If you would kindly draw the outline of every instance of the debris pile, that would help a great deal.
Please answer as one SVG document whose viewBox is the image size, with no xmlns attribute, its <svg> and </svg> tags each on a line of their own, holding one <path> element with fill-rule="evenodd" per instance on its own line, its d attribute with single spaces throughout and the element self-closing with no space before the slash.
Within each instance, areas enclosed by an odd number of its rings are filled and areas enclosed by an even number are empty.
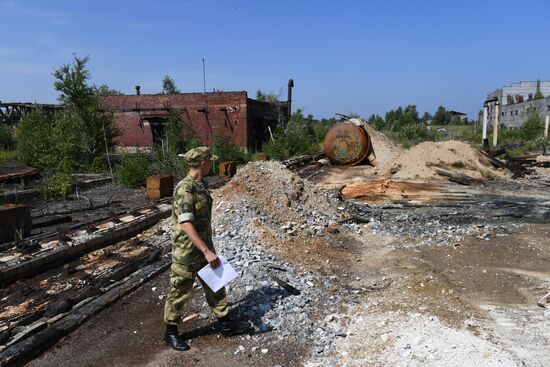
<svg viewBox="0 0 550 367">
<path fill-rule="evenodd" d="M 337 276 L 323 276 L 312 272 L 300 263 L 293 264 L 274 255 L 272 249 L 281 243 L 295 247 L 304 255 L 308 251 L 305 236 L 324 236 L 330 229 L 330 223 L 336 223 L 341 217 L 338 200 L 322 193 L 311 184 L 276 162 L 254 162 L 239 170 L 233 180 L 214 194 L 214 199 L 222 200 L 215 206 L 213 222 L 214 242 L 219 253 L 227 257 L 239 273 L 239 279 L 230 285 L 229 293 L 238 314 L 247 319 L 254 325 L 256 333 L 251 339 L 251 348 L 267 348 L 283 341 L 311 346 L 319 353 L 327 351 L 338 335 L 346 335 L 341 328 L 327 326 L 326 315 L 318 314 L 320 302 L 325 313 L 336 313 L 346 295 L 355 296 L 358 292 L 349 287 L 342 289 L 337 286 Z M 341 289 L 337 294 L 326 297 L 326 289 Z M 263 236 L 265 231 L 273 233 L 275 237 Z"/>
<path fill-rule="evenodd" d="M 270 161 L 268 162 L 251 162 L 238 171 L 237 175 L 225 186 L 218 191 L 217 196 L 224 201 L 219 202 L 216 210 L 220 210 L 226 214 L 223 219 L 227 221 L 232 221 L 232 213 L 241 211 L 246 212 L 266 226 L 278 232 L 283 230 L 289 235 L 318 235 L 323 233 L 325 227 L 341 219 L 342 215 L 337 211 L 342 203 L 321 191 L 312 184 L 293 173 L 277 162 Z M 218 226 L 228 232 L 237 232 L 240 227 L 230 226 L 226 223 L 219 223 Z"/>
<path fill-rule="evenodd" d="M 443 142 L 424 142 L 417 145 L 406 151 L 397 161 L 390 171 L 393 175 L 393 179 L 443 179 L 442 173 L 452 174 L 455 173 L 461 174 L 471 178 L 481 180 L 506 177 L 507 171 L 496 169 L 487 157 L 476 149 L 465 143 L 457 141 L 445 141 Z"/>
</svg>

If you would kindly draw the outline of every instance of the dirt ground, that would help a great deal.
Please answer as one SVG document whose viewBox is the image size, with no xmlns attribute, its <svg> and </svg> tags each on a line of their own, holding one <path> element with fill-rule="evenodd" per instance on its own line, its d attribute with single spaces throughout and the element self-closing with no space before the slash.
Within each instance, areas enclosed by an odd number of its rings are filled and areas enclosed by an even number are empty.
<svg viewBox="0 0 550 367">
<path fill-rule="evenodd" d="M 162 312 L 168 281 L 165 273 L 94 317 L 77 330 L 32 362 L 29 366 L 136 366 L 352 366 L 547 366 L 550 341 L 550 310 L 538 307 L 536 301 L 550 291 L 550 196 L 544 179 L 496 182 L 474 187 L 464 187 L 440 182 L 427 184 L 375 181 L 367 185 L 359 179 L 342 194 L 349 200 L 360 200 L 356 205 L 368 205 L 374 216 L 395 211 L 395 203 L 412 202 L 424 205 L 419 208 L 397 206 L 407 218 L 419 212 L 437 215 L 435 205 L 470 203 L 469 211 L 479 206 L 481 219 L 498 220 L 488 233 L 469 232 L 444 245 L 428 245 L 411 235 L 374 230 L 372 224 L 359 222 L 350 227 L 340 223 L 327 227 L 327 235 L 320 237 L 297 237 L 289 240 L 257 227 L 266 244 L 278 243 L 267 250 L 290 264 L 300 264 L 316 274 L 333 277 L 336 286 L 326 291 L 326 297 L 341 297 L 342 307 L 328 317 L 321 303 L 317 305 L 319 318 L 325 317 L 325 324 L 338 324 L 347 331 L 335 340 L 329 353 L 319 353 L 307 346 L 282 339 L 265 353 L 246 336 L 222 338 L 211 328 L 212 318 L 196 318 L 184 324 L 192 349 L 184 354 L 171 350 L 162 341 Z M 330 174 L 316 176 L 317 184 L 326 188 L 346 179 L 349 173 L 330 168 Z M 189 308 L 189 312 L 208 312 L 199 289 Z M 469 212 L 463 212 L 458 205 L 455 213 L 449 212 L 451 223 L 454 214 L 457 222 L 468 221 Z M 404 228 L 406 222 L 399 223 L 401 216 L 393 215 L 396 228 Z M 345 288 L 354 290 L 352 299 L 340 292 Z M 242 345 L 247 353 L 234 353 Z M 424 231 L 440 231 L 427 226 Z M 366 168 L 353 168 L 354 173 Z M 491 209 L 496 202 L 499 209 Z"/>
</svg>

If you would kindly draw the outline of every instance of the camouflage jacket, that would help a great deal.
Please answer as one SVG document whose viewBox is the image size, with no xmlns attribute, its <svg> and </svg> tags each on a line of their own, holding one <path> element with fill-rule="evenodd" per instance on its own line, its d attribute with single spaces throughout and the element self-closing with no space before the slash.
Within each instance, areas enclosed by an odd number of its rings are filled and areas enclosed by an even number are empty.
<svg viewBox="0 0 550 367">
<path fill-rule="evenodd" d="M 212 211 L 212 199 L 209 193 L 198 185 L 194 178 L 188 175 L 178 183 L 174 191 L 173 199 L 172 218 L 172 237 L 173 241 L 172 250 L 172 258 L 173 262 L 172 269 L 176 272 L 196 272 L 203 266 L 207 264 L 203 254 L 191 241 L 187 235 L 181 228 L 180 224 L 184 222 L 192 222 L 200 237 L 213 251 L 214 249 L 212 239 L 211 219 Z"/>
</svg>

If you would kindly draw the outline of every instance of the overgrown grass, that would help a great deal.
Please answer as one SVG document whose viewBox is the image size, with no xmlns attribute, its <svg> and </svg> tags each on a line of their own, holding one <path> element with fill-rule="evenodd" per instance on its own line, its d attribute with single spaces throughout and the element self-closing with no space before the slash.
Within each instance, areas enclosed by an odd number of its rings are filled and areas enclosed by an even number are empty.
<svg viewBox="0 0 550 367">
<path fill-rule="evenodd" d="M 9 162 L 16 161 L 17 157 L 17 152 L 14 150 L 0 150 L 0 165 L 4 165 L 8 163 Z"/>
</svg>

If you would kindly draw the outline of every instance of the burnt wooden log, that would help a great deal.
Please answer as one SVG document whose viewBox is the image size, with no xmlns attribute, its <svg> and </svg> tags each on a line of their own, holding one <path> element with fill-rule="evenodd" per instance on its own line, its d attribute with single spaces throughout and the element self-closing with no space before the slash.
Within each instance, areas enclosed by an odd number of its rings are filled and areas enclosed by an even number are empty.
<svg viewBox="0 0 550 367">
<path fill-rule="evenodd" d="M 464 185 L 470 185 L 478 182 L 480 181 L 469 176 L 462 174 L 450 172 L 438 169 L 436 169 L 435 172 L 440 175 L 447 177 L 449 181 L 455 182 Z"/>
</svg>

